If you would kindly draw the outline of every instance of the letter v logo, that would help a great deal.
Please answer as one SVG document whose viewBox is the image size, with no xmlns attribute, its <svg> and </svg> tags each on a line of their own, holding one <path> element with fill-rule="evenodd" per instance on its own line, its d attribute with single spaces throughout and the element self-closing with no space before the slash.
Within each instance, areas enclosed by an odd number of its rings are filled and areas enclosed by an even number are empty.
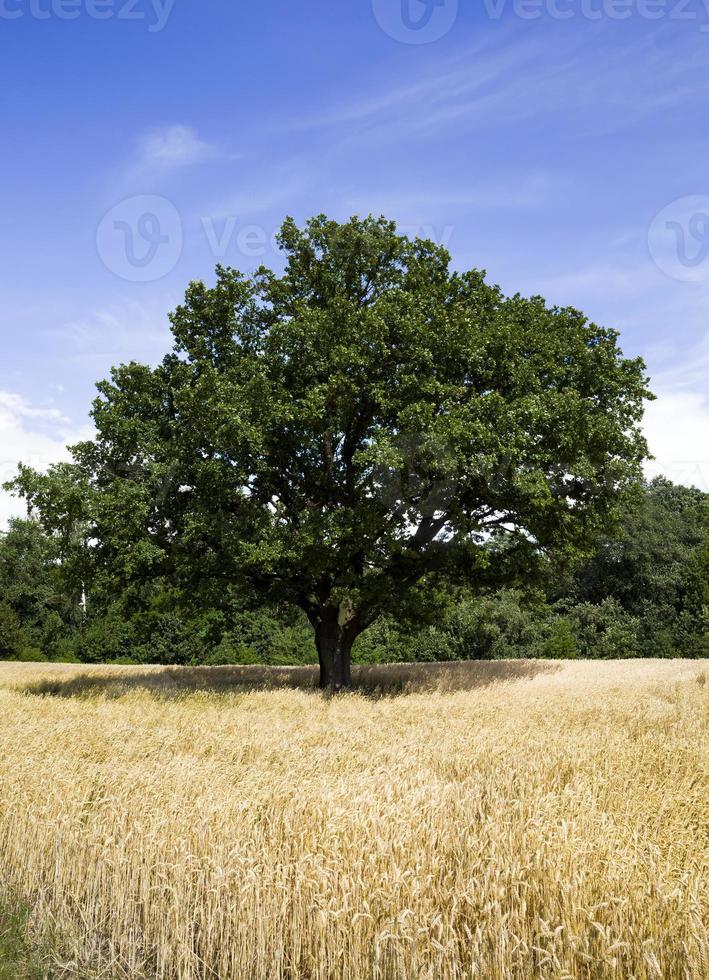
<svg viewBox="0 0 709 980">
<path fill-rule="evenodd" d="M 451 30 L 457 18 L 460 0 L 372 0 L 373 10 L 380 27 L 393 39 L 408 44 L 425 44 L 439 40 Z"/>
</svg>

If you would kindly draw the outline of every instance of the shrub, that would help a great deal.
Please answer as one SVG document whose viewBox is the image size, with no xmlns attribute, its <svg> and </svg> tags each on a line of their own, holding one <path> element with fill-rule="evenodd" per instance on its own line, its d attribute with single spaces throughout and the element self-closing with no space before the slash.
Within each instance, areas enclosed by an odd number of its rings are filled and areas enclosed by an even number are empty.
<svg viewBox="0 0 709 980">
<path fill-rule="evenodd" d="M 57 641 L 50 650 L 51 658 L 54 662 L 67 663 L 80 663 L 81 661 L 77 652 L 78 644 L 76 635 L 73 638 L 65 637 Z"/>
<path fill-rule="evenodd" d="M 206 658 L 205 663 L 210 666 L 246 665 L 259 664 L 263 663 L 257 652 L 250 646 L 243 644 L 239 644 L 233 645 L 225 638 L 214 651 Z"/>
<path fill-rule="evenodd" d="M 19 656 L 19 661 L 28 663 L 35 662 L 48 662 L 48 657 L 43 652 L 42 650 L 36 647 L 25 647 L 21 652 Z"/>
<path fill-rule="evenodd" d="M 119 610 L 111 609 L 107 614 L 88 623 L 80 632 L 76 642 L 76 653 L 81 661 L 91 663 L 113 662 L 123 657 L 130 657 L 134 647 L 135 639 L 133 624 L 128 620 L 124 619 Z"/>
<path fill-rule="evenodd" d="M 0 659 L 6 659 L 13 660 L 18 658 L 27 644 L 27 637 L 19 619 L 17 615 L 10 605 L 6 603 L 0 603 Z"/>
<path fill-rule="evenodd" d="M 697 610 L 686 610 L 680 615 L 675 633 L 678 652 L 679 656 L 691 658 L 709 658 L 709 604 Z"/>
<path fill-rule="evenodd" d="M 583 603 L 569 607 L 567 615 L 577 641 L 580 654 L 584 657 L 609 659 L 638 657 L 643 655 L 641 639 L 643 625 L 641 618 L 627 613 L 616 599 L 608 598 L 597 604 Z"/>
<path fill-rule="evenodd" d="M 377 621 L 366 631 L 357 638 L 352 653 L 353 663 L 371 664 L 411 662 L 416 660 L 416 646 L 418 637 L 416 633 L 405 631 L 392 617 L 383 617 Z"/>
<path fill-rule="evenodd" d="M 313 632 L 309 624 L 304 619 L 291 625 L 282 626 L 272 639 L 271 646 L 268 654 L 270 663 L 275 665 L 308 664 L 314 664 L 318 662 L 317 652 Z"/>
<path fill-rule="evenodd" d="M 142 642 L 133 649 L 132 654 L 139 663 L 148 663 L 175 666 L 204 662 L 207 655 L 207 646 L 194 625 L 184 620 L 176 613 L 166 613 L 162 615 L 150 615 L 141 622 L 139 631 L 142 635 Z"/>
<path fill-rule="evenodd" d="M 455 610 L 447 625 L 457 639 L 458 655 L 455 659 L 512 659 L 540 657 L 543 652 L 543 644 L 549 633 L 549 611 L 539 597 L 533 595 L 529 601 L 518 590 L 504 589 L 495 594 L 465 601 Z"/>
<path fill-rule="evenodd" d="M 544 656 L 543 647 L 551 628 L 551 613 L 538 596 L 533 596 L 531 603 L 517 590 L 506 589 L 494 594 L 477 597 L 464 595 L 456 601 L 451 601 L 439 624 L 417 630 L 401 627 L 391 618 L 380 620 L 359 639 L 354 652 L 354 661 L 362 663 L 399 662 L 434 662 L 464 660 L 514 659 Z"/>
<path fill-rule="evenodd" d="M 572 627 L 568 620 L 562 618 L 555 621 L 550 634 L 543 646 L 544 657 L 550 659 L 575 659 L 578 655 L 578 649 Z"/>
</svg>

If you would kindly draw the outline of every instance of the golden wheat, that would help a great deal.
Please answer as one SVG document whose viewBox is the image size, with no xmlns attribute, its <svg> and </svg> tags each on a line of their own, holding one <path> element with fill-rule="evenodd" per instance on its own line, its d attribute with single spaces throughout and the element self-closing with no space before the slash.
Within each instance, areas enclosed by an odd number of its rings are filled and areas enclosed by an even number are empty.
<svg viewBox="0 0 709 980">
<path fill-rule="evenodd" d="M 37 925 L 50 925 L 63 937 L 64 976 L 255 979 L 306 978 L 506 978 L 709 978 L 707 935 L 707 696 L 701 663 L 638 661 L 607 663 L 477 664 L 455 669 L 364 671 L 363 682 L 410 688 L 407 694 L 374 698 L 360 694 L 328 700 L 309 690 L 233 690 L 240 671 L 174 671 L 4 665 L 0 669 L 0 862 L 5 889 L 33 905 Z M 449 676 L 468 691 L 412 691 Z"/>
</svg>

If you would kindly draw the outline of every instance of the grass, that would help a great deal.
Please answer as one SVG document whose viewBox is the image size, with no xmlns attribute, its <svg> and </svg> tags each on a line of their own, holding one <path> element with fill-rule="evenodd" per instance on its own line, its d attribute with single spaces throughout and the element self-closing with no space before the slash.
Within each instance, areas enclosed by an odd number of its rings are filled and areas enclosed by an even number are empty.
<svg viewBox="0 0 709 980">
<path fill-rule="evenodd" d="M 48 950 L 33 942 L 29 911 L 18 903 L 6 898 L 0 901 L 0 980 L 46 980 L 54 974 L 47 958 Z"/>
<path fill-rule="evenodd" d="M 708 975 L 708 689 L 701 663 L 686 661 L 624 661 L 366 668 L 357 675 L 364 693 L 328 700 L 309 688 L 313 672 L 254 673 L 254 667 L 178 670 L 17 664 L 0 666 L 0 863 L 7 887 L 33 905 L 33 916 L 66 938 L 72 976 L 279 980 L 346 978 L 621 980 L 701 980 Z"/>
</svg>

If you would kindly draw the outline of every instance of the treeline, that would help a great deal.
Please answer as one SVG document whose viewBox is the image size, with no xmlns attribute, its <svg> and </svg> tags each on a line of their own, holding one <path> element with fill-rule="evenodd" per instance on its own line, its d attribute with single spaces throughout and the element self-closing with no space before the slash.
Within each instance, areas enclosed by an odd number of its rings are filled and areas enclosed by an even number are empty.
<svg viewBox="0 0 709 980">
<path fill-rule="evenodd" d="M 560 572 L 550 557 L 547 581 L 526 588 L 520 583 L 484 593 L 423 583 L 413 609 L 380 619 L 356 641 L 352 659 L 362 662 L 543 657 L 552 658 L 709 657 L 709 495 L 656 478 L 626 512 L 618 535 L 601 540 L 594 556 Z M 67 541 L 45 532 L 38 521 L 15 520 L 0 538 L 0 658 L 98 663 L 220 664 L 241 663 L 287 664 L 318 663 L 313 632 L 304 614 L 294 606 L 265 606 L 238 587 L 188 592 L 159 577 L 132 589 L 115 592 L 110 581 L 95 572 L 91 541 Z"/>
</svg>

